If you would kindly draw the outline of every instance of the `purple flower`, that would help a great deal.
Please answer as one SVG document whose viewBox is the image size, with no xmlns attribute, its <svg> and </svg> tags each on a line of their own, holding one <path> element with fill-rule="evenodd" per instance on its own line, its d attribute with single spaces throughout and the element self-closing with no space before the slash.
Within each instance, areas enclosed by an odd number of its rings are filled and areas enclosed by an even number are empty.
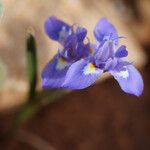
<svg viewBox="0 0 150 150">
<path fill-rule="evenodd" d="M 86 37 L 87 31 L 85 28 L 79 27 L 78 26 L 75 30 L 75 25 L 73 25 L 71 26 L 64 22 L 60 20 L 53 16 L 51 17 L 49 17 L 45 22 L 45 30 L 48 36 L 53 40 L 58 41 L 61 46 L 58 50 L 57 54 L 54 57 L 45 67 L 42 72 L 42 84 L 43 88 L 61 88 L 66 76 L 66 74 L 70 66 L 77 61 L 90 55 L 89 43 L 85 44 L 84 45 L 84 41 Z"/>
<path fill-rule="evenodd" d="M 75 62 L 69 67 L 64 81 L 62 85 L 62 87 L 68 88 L 71 89 L 82 89 L 87 87 L 94 83 L 101 75 L 102 73 L 106 72 L 110 72 L 118 82 L 122 90 L 127 93 L 133 94 L 137 96 L 141 95 L 141 94 L 143 90 L 143 81 L 141 76 L 137 69 L 132 65 L 132 63 L 125 61 L 124 58 L 128 55 L 128 51 L 126 50 L 126 46 L 123 45 L 118 48 L 118 38 L 119 40 L 118 34 L 115 28 L 106 18 L 102 18 L 96 25 L 94 31 L 94 33 L 97 43 L 93 45 L 92 46 L 94 53 L 88 57 Z"/>
</svg>

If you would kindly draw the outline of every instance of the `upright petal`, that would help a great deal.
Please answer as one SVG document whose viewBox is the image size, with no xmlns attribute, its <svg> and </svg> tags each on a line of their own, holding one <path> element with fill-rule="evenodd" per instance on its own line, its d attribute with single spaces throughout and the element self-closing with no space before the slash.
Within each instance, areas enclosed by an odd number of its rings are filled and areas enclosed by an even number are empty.
<svg viewBox="0 0 150 150">
<path fill-rule="evenodd" d="M 115 42 L 117 45 L 118 41 L 118 35 L 117 31 L 113 25 L 106 19 L 108 18 L 102 18 L 96 25 L 94 29 L 94 34 L 97 41 L 101 42 L 106 38 L 111 36 L 111 39 L 115 39 Z"/>
<path fill-rule="evenodd" d="M 117 67 L 115 66 L 119 63 L 118 62 L 117 58 L 109 58 L 105 63 L 105 70 L 115 70 L 113 69 Z"/>
<path fill-rule="evenodd" d="M 90 49 L 90 44 L 88 43 L 89 44 L 85 44 L 82 42 L 78 42 L 77 40 L 77 36 L 75 35 L 70 35 L 67 40 L 66 44 L 64 46 L 64 52 L 66 52 L 68 60 L 71 60 L 76 61 L 82 58 L 84 58 L 88 56 L 89 56 L 90 52 L 89 47 Z"/>
<path fill-rule="evenodd" d="M 124 68 L 123 70 L 117 71 L 111 71 L 111 72 L 114 77 L 118 82 L 122 90 L 127 93 L 133 94 L 137 96 L 140 96 L 142 94 L 144 85 L 143 84 L 143 80 L 138 70 L 132 65 L 128 65 L 127 67 L 126 65 L 126 69 Z"/>
<path fill-rule="evenodd" d="M 78 44 L 76 35 L 74 34 L 71 35 L 70 34 L 65 42 L 64 47 L 64 52 L 66 52 L 67 56 L 68 59 L 71 60 L 75 60 L 75 49 L 77 45 Z"/>
<path fill-rule="evenodd" d="M 89 46 L 91 46 L 89 44 L 85 45 L 85 44 L 81 42 L 77 44 L 74 50 L 74 54 L 76 54 L 74 56 L 76 57 L 74 57 L 76 61 L 82 58 L 88 57 L 90 54 Z"/>
<path fill-rule="evenodd" d="M 42 87 L 45 88 L 61 88 L 62 84 L 64 81 L 67 71 L 69 67 L 70 66 L 66 64 L 68 63 L 62 62 L 61 63 L 62 59 L 61 61 L 58 55 L 56 55 L 45 67 L 42 72 Z"/>
<path fill-rule="evenodd" d="M 69 25 L 53 16 L 50 17 L 49 16 L 45 22 L 45 26 L 44 24 L 45 28 L 45 30 L 47 34 L 51 39 L 62 42 L 66 37 L 68 35 L 71 28 Z"/>
<path fill-rule="evenodd" d="M 103 70 L 97 69 L 95 68 L 93 64 L 88 62 L 88 60 L 82 59 L 78 61 L 71 65 L 66 75 L 66 78 L 63 85 L 62 86 L 66 88 L 73 89 L 82 89 L 87 87 L 94 83 L 103 72 Z"/>
<path fill-rule="evenodd" d="M 82 42 L 86 36 L 87 34 L 87 30 L 86 29 L 82 27 L 78 27 L 76 31 L 78 42 Z"/>
<path fill-rule="evenodd" d="M 94 55 L 95 55 L 96 59 L 103 61 L 107 61 L 110 57 L 113 57 L 114 53 L 113 45 L 112 42 L 108 41 L 106 41 Z"/>
</svg>

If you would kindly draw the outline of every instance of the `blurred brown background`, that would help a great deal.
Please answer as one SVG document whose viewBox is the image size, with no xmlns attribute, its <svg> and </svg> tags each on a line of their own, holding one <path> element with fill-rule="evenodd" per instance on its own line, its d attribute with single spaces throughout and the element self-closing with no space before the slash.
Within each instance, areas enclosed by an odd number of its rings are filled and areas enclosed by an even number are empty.
<svg viewBox="0 0 150 150">
<path fill-rule="evenodd" d="M 57 43 L 53 42 L 45 35 L 43 27 L 44 21 L 47 16 L 54 15 L 71 24 L 75 22 L 86 27 L 89 31 L 88 36 L 94 41 L 92 33 L 93 28 L 96 23 L 102 16 L 106 16 L 114 24 L 118 30 L 119 34 L 128 38 L 120 41 L 126 44 L 129 51 L 129 60 L 134 61 L 136 66 L 140 69 L 144 79 L 145 87 L 143 95 L 138 98 L 134 96 L 123 93 L 115 80 L 111 78 L 107 77 L 100 82 L 84 90 L 71 92 L 53 104 L 43 108 L 40 112 L 21 127 L 15 138 L 11 138 L 7 140 L 0 139 L 0 149 L 5 150 L 32 150 L 36 149 L 47 150 L 108 150 L 150 150 L 150 95 L 149 91 L 150 87 L 150 81 L 149 77 L 150 69 L 149 59 L 150 55 L 150 0 L 144 0 L 70 0 L 18 0 L 3 0 L 4 12 L 0 22 L 0 113 L 0 138 L 11 128 L 14 114 L 26 100 L 28 86 L 26 74 L 26 64 L 25 41 L 26 31 L 31 28 L 34 30 L 37 42 L 38 54 L 39 90 L 41 90 L 40 85 L 40 74 L 42 69 L 47 62 L 55 53 L 58 47 Z"/>
</svg>

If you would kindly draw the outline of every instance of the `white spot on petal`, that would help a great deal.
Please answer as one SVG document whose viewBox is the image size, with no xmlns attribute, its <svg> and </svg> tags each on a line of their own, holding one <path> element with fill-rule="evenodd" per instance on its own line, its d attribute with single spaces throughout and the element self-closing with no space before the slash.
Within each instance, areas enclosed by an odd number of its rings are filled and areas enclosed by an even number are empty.
<svg viewBox="0 0 150 150">
<path fill-rule="evenodd" d="M 117 75 L 121 77 L 126 79 L 127 78 L 129 77 L 129 73 L 128 70 L 124 70 L 117 73 Z"/>
</svg>

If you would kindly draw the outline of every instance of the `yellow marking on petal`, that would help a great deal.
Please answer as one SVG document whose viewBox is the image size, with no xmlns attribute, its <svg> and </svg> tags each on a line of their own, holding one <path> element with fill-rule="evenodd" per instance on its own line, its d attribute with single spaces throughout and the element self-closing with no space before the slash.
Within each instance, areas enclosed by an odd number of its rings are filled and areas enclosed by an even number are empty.
<svg viewBox="0 0 150 150">
<path fill-rule="evenodd" d="M 88 65 L 89 69 L 95 69 L 95 68 L 94 64 L 90 63 Z"/>
<path fill-rule="evenodd" d="M 84 74 L 86 75 L 90 74 L 94 74 L 99 73 L 96 69 L 95 65 L 91 63 L 88 63 L 84 68 Z"/>
<path fill-rule="evenodd" d="M 68 64 L 66 60 L 62 57 L 59 57 L 58 60 L 56 67 L 57 70 L 61 70 L 65 68 Z"/>
<path fill-rule="evenodd" d="M 67 62 L 66 61 L 63 57 L 60 57 L 59 60 L 59 62 L 63 64 Z"/>
</svg>

